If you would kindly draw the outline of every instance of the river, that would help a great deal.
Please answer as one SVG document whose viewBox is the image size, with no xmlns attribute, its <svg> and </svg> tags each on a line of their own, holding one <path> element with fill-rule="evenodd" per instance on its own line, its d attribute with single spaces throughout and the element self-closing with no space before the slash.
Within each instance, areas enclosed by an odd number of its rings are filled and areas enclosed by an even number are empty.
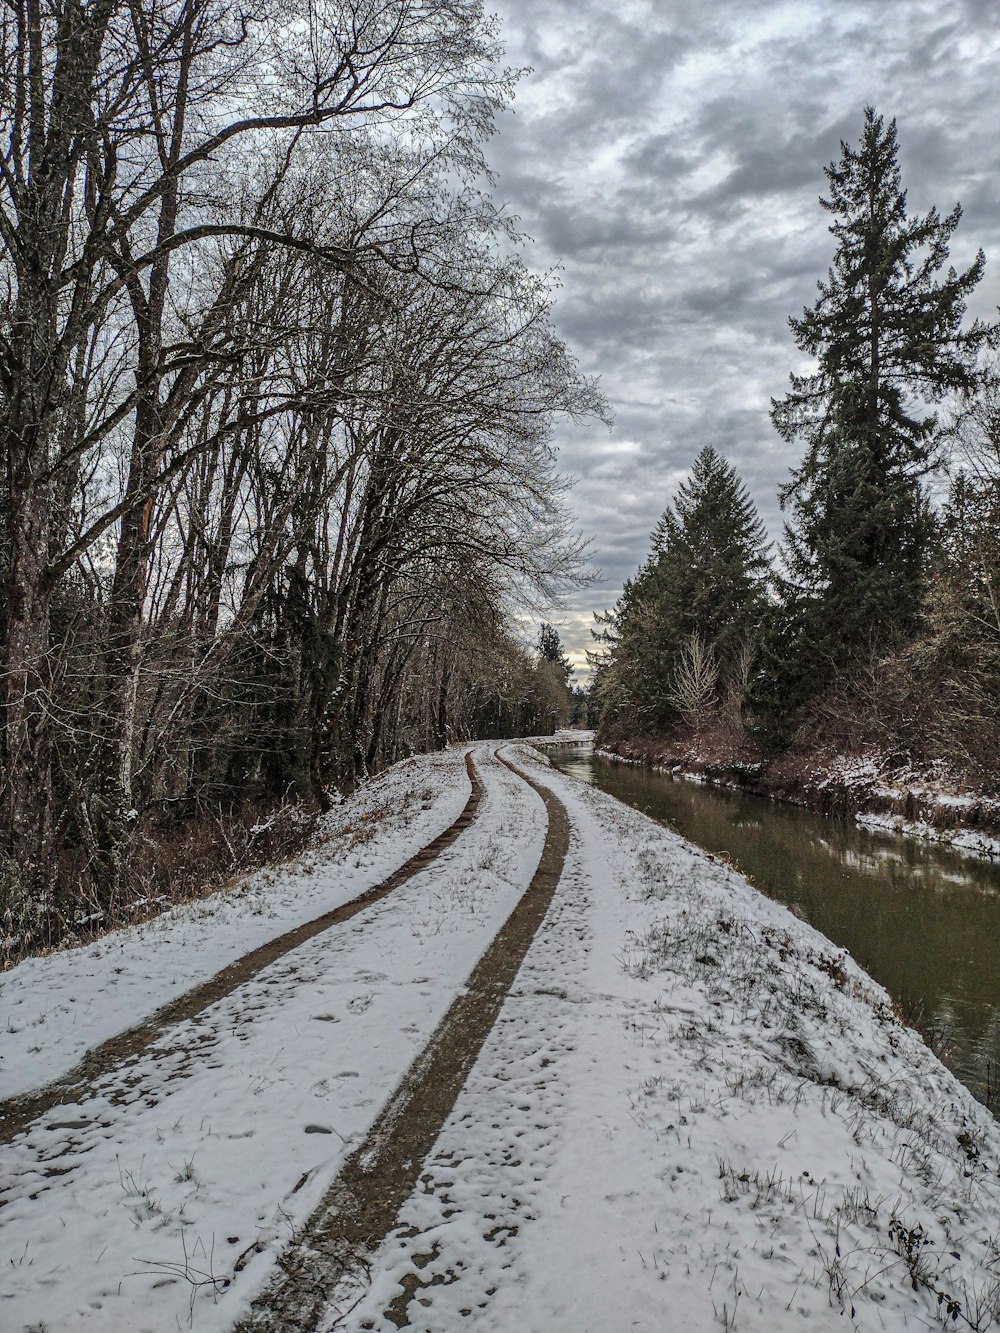
<svg viewBox="0 0 1000 1333">
<path fill-rule="evenodd" d="M 919 1030 L 938 1055 L 976 1095 L 1000 1111 L 1000 865 L 962 855 L 939 845 L 863 829 L 854 823 L 654 771 L 601 759 L 587 746 L 550 748 L 552 764 L 653 817 L 708 851 L 726 854 L 760 891 L 790 907 L 858 961 L 895 999 L 906 1021 Z"/>
</svg>

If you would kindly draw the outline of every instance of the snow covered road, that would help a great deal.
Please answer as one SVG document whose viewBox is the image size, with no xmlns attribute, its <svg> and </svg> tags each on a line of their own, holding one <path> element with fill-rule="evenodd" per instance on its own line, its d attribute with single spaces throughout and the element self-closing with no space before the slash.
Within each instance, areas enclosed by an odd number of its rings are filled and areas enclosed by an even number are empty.
<svg viewBox="0 0 1000 1333">
<path fill-rule="evenodd" d="M 570 846 L 552 903 L 449 1116 L 393 1226 L 321 1301 L 318 1329 L 615 1333 L 628 1329 L 990 1329 L 1000 1316 L 1000 1128 L 895 1016 L 883 991 L 826 940 L 724 866 L 637 813 L 551 770 L 528 750 L 501 750 L 552 791 L 569 817 Z M 126 1064 L 76 1104 L 55 1108 L 5 1148 L 0 1193 L 0 1329 L 231 1330 L 246 1314 L 428 1040 L 535 874 L 546 835 L 545 808 L 536 793 L 481 745 L 474 753 L 486 794 L 476 819 L 432 865 L 347 923 L 309 941 Z M 394 769 L 341 814 L 344 829 L 373 814 L 371 838 L 328 842 L 309 868 L 255 879 L 251 889 L 77 952 L 25 964 L 1 979 L 5 1077 L 17 1092 L 71 1068 L 86 1047 L 131 1024 L 247 949 L 369 887 L 455 818 L 469 794 L 460 751 Z"/>
<path fill-rule="evenodd" d="M 158 1333 L 196 1315 L 198 1328 L 228 1329 L 272 1268 L 275 1257 L 319 1201 L 352 1143 L 362 1138 L 527 884 L 538 860 L 545 831 L 544 810 L 533 792 L 483 751 L 484 806 L 474 824 L 432 866 L 346 924 L 306 943 L 193 1019 L 170 1028 L 146 1050 L 99 1081 L 90 1097 L 54 1108 L 4 1150 L 0 1237 L 9 1260 L 0 1307 L 0 1326 L 145 1330 Z M 134 1020 L 101 985 L 86 951 L 76 951 L 83 974 L 94 982 L 87 1007 L 96 1031 Z M 210 914 L 174 923 L 182 936 L 206 938 L 213 921 Z M 29 995 L 18 985 L 16 1013 L 22 1022 Z M 63 955 L 65 989 L 71 990 L 73 955 Z M 460 754 L 451 759 L 449 778 L 461 786 Z"/>
</svg>

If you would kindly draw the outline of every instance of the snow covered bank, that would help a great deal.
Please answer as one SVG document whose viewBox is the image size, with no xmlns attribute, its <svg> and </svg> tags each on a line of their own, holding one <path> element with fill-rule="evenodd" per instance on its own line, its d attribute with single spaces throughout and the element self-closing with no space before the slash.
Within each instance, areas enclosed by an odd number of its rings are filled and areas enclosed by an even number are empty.
<svg viewBox="0 0 1000 1333">
<path fill-rule="evenodd" d="M 750 760 L 704 753 L 688 745 L 678 748 L 658 739 L 642 737 L 594 752 L 610 761 L 648 766 L 691 781 L 699 781 L 808 808 L 815 812 L 853 818 L 867 828 L 945 844 L 960 852 L 991 860 L 1000 860 L 1000 800 L 950 784 L 942 765 L 928 772 L 890 766 L 878 756 L 850 757 L 830 752 L 790 753 L 772 761 Z"/>
<path fill-rule="evenodd" d="M 535 745 L 544 749 L 554 746 L 578 746 L 586 744 L 591 744 L 594 740 L 595 733 L 592 729 L 578 728 L 560 728 L 550 735 L 523 738 L 521 743 Z"/>
<path fill-rule="evenodd" d="M 1000 839 L 977 828 L 958 826 L 941 827 L 926 820 L 910 820 L 901 815 L 867 813 L 860 813 L 855 816 L 855 822 L 861 826 L 877 831 L 917 838 L 923 841 L 941 843 L 961 852 L 989 860 L 1000 860 Z"/>
<path fill-rule="evenodd" d="M 1000 1127 L 896 1017 L 884 992 L 819 933 L 752 889 L 741 876 L 598 791 L 547 770 L 543 777 L 567 804 L 575 834 L 563 885 L 515 988 L 395 1233 L 379 1252 L 367 1290 L 345 1289 L 330 1311 L 338 1329 L 389 1332 L 406 1292 L 408 1325 L 422 1333 L 467 1329 L 556 1333 L 621 1333 L 625 1329 L 870 1330 L 995 1326 L 1000 1305 Z"/>
<path fill-rule="evenodd" d="M 357 896 L 392 872 L 457 818 L 471 790 L 462 761 L 463 750 L 415 758 L 393 767 L 321 820 L 313 848 L 291 863 L 251 873 L 229 889 L 174 908 L 145 923 L 109 933 L 90 945 L 25 960 L 0 976 L 0 1096 L 12 1097 L 65 1074 L 93 1046 L 145 1019 L 170 1000 L 213 975 L 260 944 Z"/>
</svg>

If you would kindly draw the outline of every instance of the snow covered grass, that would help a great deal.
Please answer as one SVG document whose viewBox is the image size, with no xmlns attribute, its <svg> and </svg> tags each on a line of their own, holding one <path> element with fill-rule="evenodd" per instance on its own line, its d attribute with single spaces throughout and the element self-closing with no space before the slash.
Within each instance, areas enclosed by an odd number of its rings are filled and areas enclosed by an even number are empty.
<svg viewBox="0 0 1000 1333">
<path fill-rule="evenodd" d="M 383 879 L 456 819 L 470 793 L 461 751 L 416 758 L 393 767 L 321 820 L 312 845 L 292 862 L 251 873 L 211 896 L 179 905 L 146 922 L 106 934 L 92 944 L 26 960 L 0 976 L 0 1089 L 6 1098 L 44 1084 L 71 1069 L 89 1048 L 145 1019 L 178 994 L 188 990 L 259 945 L 355 897 Z"/>
<path fill-rule="evenodd" d="M 402 1304 L 417 1333 L 449 1333 L 458 1329 L 607 1333 L 628 1329 L 924 1329 L 947 1325 L 986 1330 L 1000 1317 L 1000 1127 L 897 1018 L 884 991 L 816 931 L 751 888 L 741 876 L 630 809 L 559 774 L 544 775 L 569 808 L 575 834 L 563 884 L 498 1023 L 396 1231 L 376 1257 L 367 1291 L 344 1293 L 331 1306 L 329 1328 L 390 1332 Z"/>
</svg>

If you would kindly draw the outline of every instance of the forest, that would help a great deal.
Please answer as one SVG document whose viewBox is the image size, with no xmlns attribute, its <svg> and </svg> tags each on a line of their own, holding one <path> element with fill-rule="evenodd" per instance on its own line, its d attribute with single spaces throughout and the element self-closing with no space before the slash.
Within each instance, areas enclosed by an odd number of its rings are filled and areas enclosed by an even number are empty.
<svg viewBox="0 0 1000 1333">
<path fill-rule="evenodd" d="M 280 851 L 306 817 L 393 760 L 465 736 L 550 730 L 566 699 L 563 667 L 521 644 L 515 618 L 576 578 L 580 562 L 550 439 L 553 419 L 607 413 L 551 326 L 549 282 L 526 268 L 516 227 L 493 200 L 482 148 L 513 89 L 495 27 L 474 0 L 233 6 L 224 0 L 22 2 L 0 17 L 0 266 L 0 398 L 3 705 L 0 910 L 8 953 L 44 946 L 203 886 L 213 874 Z"/>
<path fill-rule="evenodd" d="M 826 168 L 828 191 L 820 202 L 836 247 L 816 304 L 789 322 L 796 346 L 815 368 L 791 376 L 788 394 L 772 402 L 772 425 L 798 461 L 780 497 L 787 521 L 776 553 L 746 486 L 732 465 L 708 442 L 654 530 L 649 557 L 594 633 L 592 707 L 603 744 L 703 762 L 738 776 L 828 766 L 833 758 L 873 754 L 884 768 L 903 765 L 932 774 L 947 787 L 1000 791 L 1000 369 L 997 325 L 965 318 L 968 299 L 985 272 L 983 252 L 961 273 L 949 264 L 949 249 L 962 210 L 910 217 L 899 166 L 896 126 L 868 107 L 859 145 L 841 144 L 841 159 Z"/>
<path fill-rule="evenodd" d="M 484 148 L 518 80 L 478 0 L 374 0 L 236 9 L 225 0 L 45 4 L 23 0 L 0 19 L 0 265 L 0 539 L 3 708 L 0 712 L 0 909 L 6 960 L 149 910 L 300 843 L 312 816 L 397 759 L 466 738 L 548 732 L 582 705 L 556 630 L 544 625 L 534 648 L 525 645 L 521 620 L 582 579 L 583 559 L 552 442 L 556 420 L 608 419 L 608 406 L 552 327 L 552 279 L 530 271 L 516 223 L 494 199 Z M 959 780 L 996 788 L 1000 747 L 1000 438 L 996 327 L 964 318 L 986 259 L 958 273 L 947 262 L 960 211 L 908 216 L 894 125 L 869 108 L 861 142 L 827 170 L 835 259 L 816 305 L 790 324 L 797 348 L 815 363 L 772 408 L 774 428 L 800 459 L 781 498 L 789 518 L 780 552 L 773 552 L 742 480 L 709 443 L 655 530 L 649 557 L 600 627 L 589 708 L 605 744 L 654 737 L 738 766 L 821 745 L 949 765 Z"/>
</svg>

